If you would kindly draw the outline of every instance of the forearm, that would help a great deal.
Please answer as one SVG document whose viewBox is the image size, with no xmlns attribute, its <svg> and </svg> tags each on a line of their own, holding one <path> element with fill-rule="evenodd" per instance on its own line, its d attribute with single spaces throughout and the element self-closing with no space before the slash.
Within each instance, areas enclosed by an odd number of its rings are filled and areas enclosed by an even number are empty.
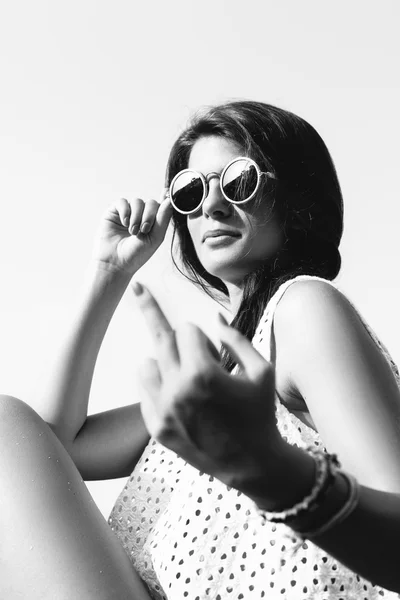
<svg viewBox="0 0 400 600">
<path fill-rule="evenodd" d="M 67 449 L 84 480 L 101 480 L 127 477 L 132 472 L 149 440 L 149 436 L 141 414 L 140 403 L 116 408 L 100 413 L 89 415 L 74 442 L 69 445 Z"/>
<path fill-rule="evenodd" d="M 400 495 L 388 493 L 361 486 L 359 500 L 354 510 L 341 522 L 335 525 L 325 533 L 315 536 L 305 536 L 349 568 L 368 580 L 385 588 L 400 592 L 400 573 L 398 569 L 398 546 L 400 538 Z M 250 495 L 260 508 L 272 511 L 291 507 L 302 500 L 310 492 L 314 479 L 315 469 L 311 456 L 295 447 L 291 446 L 287 455 L 282 459 L 281 466 L 277 471 L 283 473 L 273 484 L 274 493 L 268 485 L 261 482 L 254 486 Z M 315 530 L 336 514 L 345 503 L 349 494 L 348 484 L 345 478 L 339 474 L 316 510 L 301 515 L 287 523 L 295 532 L 301 534 L 307 531 Z"/>
<path fill-rule="evenodd" d="M 321 535 L 309 537 L 311 541 L 336 558 L 346 566 L 368 580 L 385 588 L 395 591 L 400 593 L 400 573 L 398 567 L 398 548 L 400 537 L 400 497 L 396 494 L 384 492 L 361 486 L 359 500 L 357 506 L 344 520 Z M 329 519 L 332 514 L 345 503 L 348 493 L 344 478 L 339 477 L 324 505 L 320 508 L 319 521 L 324 516 L 320 513 L 325 513 L 325 520 Z M 297 523 L 297 527 L 303 528 Z"/>
<path fill-rule="evenodd" d="M 63 442 L 72 442 L 86 420 L 90 389 L 97 357 L 108 326 L 130 280 L 130 275 L 110 269 L 105 265 L 94 263 L 90 268 L 87 275 L 83 294 L 64 342 L 51 372 L 51 376 L 46 393 L 42 415 Z"/>
</svg>

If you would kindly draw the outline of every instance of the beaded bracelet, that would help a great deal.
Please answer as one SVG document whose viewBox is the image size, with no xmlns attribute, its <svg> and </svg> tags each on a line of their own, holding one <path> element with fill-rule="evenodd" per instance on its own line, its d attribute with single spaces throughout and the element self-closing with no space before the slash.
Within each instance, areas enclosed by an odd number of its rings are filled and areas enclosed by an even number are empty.
<svg viewBox="0 0 400 600">
<path fill-rule="evenodd" d="M 313 447 L 309 447 L 305 449 L 311 454 L 314 459 L 316 467 L 315 481 L 310 493 L 292 507 L 281 511 L 268 511 L 258 508 L 259 513 L 265 521 L 288 524 L 294 519 L 303 513 L 314 510 L 318 506 L 340 467 L 336 454 L 329 454 L 317 449 Z"/>
<path fill-rule="evenodd" d="M 344 505 L 324 523 L 311 530 L 299 533 L 298 535 L 303 538 L 312 538 L 321 535 L 340 523 L 352 513 L 358 504 L 360 487 L 356 479 L 351 475 L 341 470 L 340 473 L 347 481 L 349 489 L 349 495 Z"/>
</svg>

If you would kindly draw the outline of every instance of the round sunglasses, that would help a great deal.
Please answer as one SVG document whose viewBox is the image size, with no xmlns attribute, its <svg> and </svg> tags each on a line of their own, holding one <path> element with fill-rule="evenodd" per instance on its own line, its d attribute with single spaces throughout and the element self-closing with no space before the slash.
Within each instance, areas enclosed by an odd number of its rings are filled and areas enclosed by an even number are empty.
<svg viewBox="0 0 400 600">
<path fill-rule="evenodd" d="M 179 213 L 188 215 L 198 211 L 209 193 L 209 181 L 210 175 L 218 177 L 221 192 L 227 201 L 234 204 L 242 204 L 252 199 L 258 191 L 262 175 L 275 179 L 274 173 L 261 171 L 258 165 L 253 159 L 246 157 L 238 157 L 229 162 L 224 168 L 221 174 L 211 173 L 206 178 L 203 174 L 192 169 L 185 169 L 179 172 L 172 180 L 169 189 L 169 195 L 172 205 Z"/>
</svg>

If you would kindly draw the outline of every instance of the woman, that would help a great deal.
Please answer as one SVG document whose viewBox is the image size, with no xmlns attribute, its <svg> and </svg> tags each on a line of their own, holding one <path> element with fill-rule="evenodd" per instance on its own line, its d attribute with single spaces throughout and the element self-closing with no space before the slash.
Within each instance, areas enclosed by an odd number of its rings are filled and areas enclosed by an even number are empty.
<svg viewBox="0 0 400 600">
<path fill-rule="evenodd" d="M 315 460 L 294 446 L 326 446 L 362 484 L 392 493 L 400 492 L 400 471 L 398 467 L 400 397 L 395 372 L 384 351 L 350 304 L 329 282 L 340 271 L 339 243 L 342 231 L 342 198 L 334 167 L 322 139 L 307 123 L 290 113 L 260 103 L 242 102 L 216 107 L 194 121 L 180 137 L 171 152 L 167 176 L 176 227 L 184 264 L 203 288 L 229 298 L 234 324 L 248 339 L 254 336 L 255 348 L 276 366 L 277 430 L 273 412 L 274 381 L 269 368 L 249 382 L 244 375 L 252 369 L 238 352 L 226 326 L 220 325 L 224 367 L 237 375 L 210 379 L 205 350 L 194 362 L 182 350 L 194 334 L 190 327 L 175 337 L 169 329 L 159 337 L 159 363 L 149 362 L 144 373 L 146 396 L 142 410 L 147 427 L 165 446 L 152 439 L 140 457 L 148 438 L 138 404 L 87 418 L 87 403 L 95 361 L 109 321 L 130 280 L 162 242 L 171 213 L 170 202 L 120 201 L 106 216 L 95 257 L 93 274 L 48 396 L 48 412 L 42 415 L 68 450 L 84 479 L 131 476 L 112 512 L 109 523 L 127 551 L 125 555 L 102 522 L 72 464 L 42 420 L 27 407 L 10 399 L 3 400 L 2 440 L 10 441 L 2 457 L 2 476 L 12 482 L 2 500 L 17 526 L 5 536 L 7 570 L 26 563 L 28 573 L 40 572 L 35 597 L 54 596 L 55 581 L 60 587 L 59 598 L 77 596 L 90 598 L 139 597 L 143 593 L 127 555 L 155 598 L 259 597 L 300 598 L 380 597 L 389 595 L 348 571 L 309 541 L 301 545 L 285 524 L 261 520 L 255 503 L 271 512 L 298 504 L 314 484 Z M 359 567 L 346 552 L 358 508 L 340 525 L 317 541 L 352 566 Z M 327 492 L 328 512 L 347 495 L 346 481 L 337 479 L 336 489 Z M 227 397 L 247 399 L 239 426 Z M 202 409 L 211 389 L 220 400 L 219 415 Z M 178 365 L 193 377 L 180 378 L 168 387 L 166 374 Z M 305 514 L 301 523 L 291 520 L 292 529 L 319 531 Z M 198 398 L 196 421 L 181 399 Z M 390 586 L 393 580 L 377 568 L 373 577 Z M 20 595 L 30 582 L 29 575 L 15 585 Z M 143 312 L 148 315 L 152 303 L 141 293 Z M 27 475 L 39 464 L 34 480 Z M 193 426 L 176 433 L 181 423 Z M 32 498 L 29 507 L 21 499 Z M 368 575 L 362 561 L 359 570 Z"/>
</svg>

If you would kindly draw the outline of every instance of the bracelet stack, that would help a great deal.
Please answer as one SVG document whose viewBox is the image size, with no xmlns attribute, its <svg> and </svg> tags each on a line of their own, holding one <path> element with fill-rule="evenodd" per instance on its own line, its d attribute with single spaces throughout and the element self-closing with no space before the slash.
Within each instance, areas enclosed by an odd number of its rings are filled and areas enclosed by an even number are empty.
<svg viewBox="0 0 400 600">
<path fill-rule="evenodd" d="M 290 527 L 291 523 L 305 515 L 308 516 L 322 506 L 327 493 L 333 486 L 339 474 L 343 476 L 346 480 L 348 489 L 348 496 L 343 506 L 332 515 L 322 524 L 313 529 L 298 533 L 299 537 L 310 538 L 324 533 L 345 519 L 354 509 L 358 503 L 359 493 L 359 487 L 355 478 L 341 470 L 336 455 L 327 453 L 312 447 L 306 449 L 313 456 L 315 463 L 315 482 L 310 492 L 302 500 L 291 507 L 281 511 L 267 511 L 260 509 L 257 509 L 264 521 L 275 523 L 281 523 Z"/>
<path fill-rule="evenodd" d="M 349 494 L 343 506 L 326 521 L 321 525 L 307 531 L 302 531 L 299 535 L 303 538 L 310 538 L 318 536 L 326 532 L 343 521 L 357 506 L 359 498 L 359 486 L 357 480 L 351 475 L 343 471 L 338 471 L 336 476 L 340 473 L 347 481 Z"/>
</svg>

